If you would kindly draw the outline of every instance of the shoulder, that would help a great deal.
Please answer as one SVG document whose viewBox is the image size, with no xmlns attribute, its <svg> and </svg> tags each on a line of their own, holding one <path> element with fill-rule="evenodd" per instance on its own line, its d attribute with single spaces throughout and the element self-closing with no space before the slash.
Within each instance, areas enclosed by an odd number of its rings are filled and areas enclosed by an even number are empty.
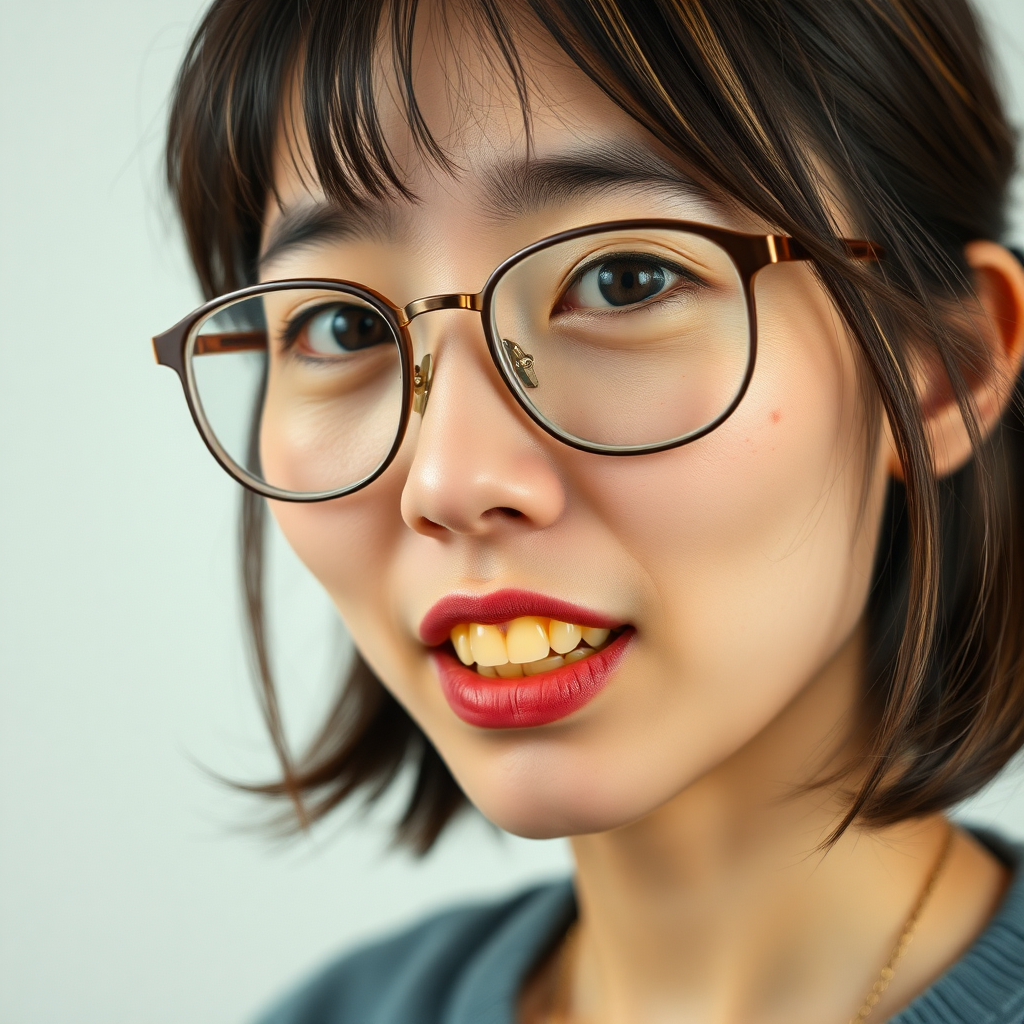
<svg viewBox="0 0 1024 1024">
<path fill-rule="evenodd" d="M 523 980 L 540 955 L 576 915 L 571 884 L 567 881 L 537 887 L 496 903 L 459 907 L 435 915 L 404 931 L 364 947 L 330 964 L 259 1020 L 259 1024 L 449 1024 L 511 1021 L 511 1009 Z"/>
</svg>

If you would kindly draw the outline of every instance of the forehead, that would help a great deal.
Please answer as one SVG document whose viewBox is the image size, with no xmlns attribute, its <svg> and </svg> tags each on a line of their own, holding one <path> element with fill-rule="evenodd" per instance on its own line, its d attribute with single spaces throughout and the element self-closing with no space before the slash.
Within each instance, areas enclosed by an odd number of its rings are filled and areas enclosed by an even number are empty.
<svg viewBox="0 0 1024 1024">
<path fill-rule="evenodd" d="M 442 25 L 430 14 L 416 25 L 411 78 L 406 83 L 383 53 L 376 64 L 375 119 L 382 143 L 407 194 L 376 195 L 357 186 L 350 198 L 327 197 L 313 168 L 312 148 L 296 88 L 291 88 L 279 129 L 273 164 L 275 192 L 268 203 L 263 242 L 264 256 L 286 235 L 304 234 L 315 221 L 332 220 L 338 228 L 383 238 L 410 231 L 414 223 L 458 217 L 493 224 L 530 216 L 552 205 L 625 188 L 685 199 L 694 217 L 722 221 L 723 197 L 694 179 L 670 150 L 608 97 L 539 29 L 523 24 L 516 45 L 522 76 L 519 83 L 486 34 L 470 27 Z M 437 149 L 432 153 L 415 134 L 407 106 L 401 101 L 404 87 L 415 102 L 415 114 Z"/>
</svg>

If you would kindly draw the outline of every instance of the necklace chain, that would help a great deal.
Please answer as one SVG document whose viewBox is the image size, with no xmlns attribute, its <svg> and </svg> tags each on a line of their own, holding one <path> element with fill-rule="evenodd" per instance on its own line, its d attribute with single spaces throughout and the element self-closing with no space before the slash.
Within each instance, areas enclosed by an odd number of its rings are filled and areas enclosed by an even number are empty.
<svg viewBox="0 0 1024 1024">
<path fill-rule="evenodd" d="M 888 959 L 856 1014 L 850 1019 L 850 1024 L 859 1024 L 868 1018 L 893 979 L 896 968 L 906 953 L 915 933 L 920 916 L 932 893 L 948 858 L 954 835 L 953 825 L 948 825 L 942 847 L 916 902 Z"/>
<path fill-rule="evenodd" d="M 905 955 L 916 931 L 919 920 L 924 908 L 932 894 L 949 856 L 954 836 L 954 828 L 949 824 L 941 849 L 910 914 L 889 957 L 856 1014 L 851 1018 L 849 1024 L 861 1024 L 869 1017 L 892 981 L 898 966 Z M 556 981 L 549 1011 L 544 1018 L 543 1024 L 572 1024 L 569 1010 L 571 971 L 578 941 L 578 924 L 574 923 L 566 934 L 560 951 Z"/>
</svg>

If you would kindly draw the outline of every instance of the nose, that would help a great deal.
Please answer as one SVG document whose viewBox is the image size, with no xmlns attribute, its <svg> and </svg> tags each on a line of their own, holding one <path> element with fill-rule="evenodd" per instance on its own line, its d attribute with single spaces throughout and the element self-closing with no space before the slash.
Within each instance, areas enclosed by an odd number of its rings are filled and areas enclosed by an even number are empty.
<svg viewBox="0 0 1024 1024">
<path fill-rule="evenodd" d="M 406 525 L 422 534 L 440 537 L 455 535 L 482 537 L 510 530 L 542 529 L 555 523 L 565 510 L 565 488 L 557 467 L 552 446 L 557 444 L 526 416 L 502 382 L 488 354 L 478 317 L 459 312 L 436 312 L 418 322 L 435 321 L 424 334 L 433 353 L 429 397 L 420 421 L 412 460 L 402 493 L 401 510 Z"/>
</svg>

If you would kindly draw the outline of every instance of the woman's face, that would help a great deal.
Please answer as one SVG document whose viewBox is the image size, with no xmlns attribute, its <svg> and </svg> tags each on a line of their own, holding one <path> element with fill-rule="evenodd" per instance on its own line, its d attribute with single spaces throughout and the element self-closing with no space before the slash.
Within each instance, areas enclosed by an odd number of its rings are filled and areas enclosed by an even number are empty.
<svg viewBox="0 0 1024 1024">
<path fill-rule="evenodd" d="M 585 453 L 558 442 L 528 419 L 490 361 L 479 314 L 461 310 L 433 311 L 412 321 L 417 360 L 429 351 L 435 367 L 428 408 L 413 419 L 398 456 L 381 477 L 357 494 L 317 505 L 273 503 L 273 512 L 291 545 L 328 591 L 366 661 L 428 735 L 471 800 L 496 824 L 534 837 L 599 832 L 638 819 L 732 757 L 768 728 L 804 689 L 823 677 L 855 633 L 865 605 L 887 476 L 885 444 L 873 458 L 851 343 L 808 264 L 770 265 L 754 281 L 759 324 L 757 365 L 748 392 L 734 414 L 709 435 L 673 451 L 625 458 Z M 399 305 L 436 293 L 476 292 L 501 260 L 541 237 L 589 223 L 622 218 L 668 217 L 763 233 L 772 229 L 672 178 L 664 149 L 553 50 L 533 46 L 532 144 L 528 149 L 516 93 L 462 42 L 457 72 L 440 57 L 422 61 L 417 94 L 430 127 L 451 156 L 454 174 L 421 159 L 399 114 L 387 115 L 388 137 L 416 198 L 353 215 L 348 228 L 280 252 L 262 266 L 261 278 L 334 278 L 365 283 Z M 577 607 L 559 612 L 577 625 L 628 627 L 602 672 L 573 676 L 567 714 L 548 722 L 472 714 L 442 686 L 439 660 L 450 674 L 458 659 L 424 643 L 420 627 L 494 625 L 507 650 L 509 619 L 534 613 L 545 625 L 559 602 Z M 277 166 L 281 203 L 268 206 L 267 238 L 296 210 L 324 201 L 281 144 Z M 539 677 L 502 679 L 470 669 L 454 671 L 470 701 L 502 692 L 505 710 L 535 703 Z M 608 166 L 607 176 L 548 174 L 556 163 Z M 502 622 L 502 609 L 480 599 L 508 589 L 519 592 Z M 496 633 L 477 630 L 482 651 Z"/>
</svg>

